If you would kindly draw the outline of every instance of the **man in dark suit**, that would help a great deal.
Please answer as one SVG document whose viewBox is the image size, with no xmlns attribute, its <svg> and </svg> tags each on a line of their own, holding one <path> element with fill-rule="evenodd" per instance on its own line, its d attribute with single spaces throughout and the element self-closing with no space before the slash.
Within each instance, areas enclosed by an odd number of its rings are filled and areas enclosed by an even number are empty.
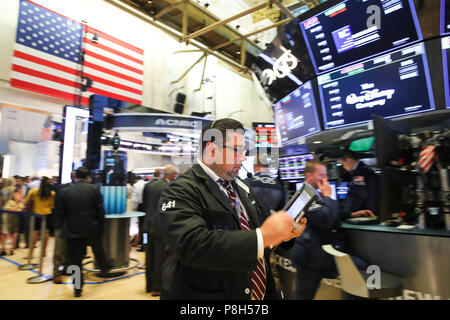
<svg viewBox="0 0 450 320">
<path fill-rule="evenodd" d="M 88 182 L 89 169 L 81 167 L 76 170 L 77 183 L 61 190 L 61 212 L 62 231 L 67 240 L 66 244 L 67 260 L 67 266 L 75 265 L 79 267 L 80 273 L 80 287 L 75 286 L 75 297 L 81 296 L 83 283 L 82 262 L 87 245 L 91 246 L 100 269 L 104 274 L 112 268 L 112 264 L 107 261 L 102 242 L 102 238 L 104 229 L 105 215 L 103 203 L 103 198 L 98 187 Z M 76 278 L 73 283 L 77 283 Z"/>
<path fill-rule="evenodd" d="M 297 281 L 294 299 L 301 300 L 312 300 L 320 284 L 321 278 L 335 278 L 337 275 L 337 269 L 333 257 L 324 251 L 321 246 L 326 244 L 330 244 L 339 251 L 343 251 L 344 247 L 343 236 L 340 232 L 341 221 L 347 216 L 339 210 L 339 203 L 331 198 L 331 188 L 328 182 L 328 178 L 326 166 L 317 160 L 308 161 L 305 167 L 305 183 L 315 190 L 321 190 L 318 193 L 318 199 L 305 215 L 308 220 L 308 227 L 302 235 L 296 239 L 292 252 L 292 261 L 297 270 Z M 358 268 L 363 269 L 366 265 L 364 262 L 354 257 L 351 257 Z"/>
<path fill-rule="evenodd" d="M 342 154 L 340 161 L 346 171 L 350 173 L 350 179 L 348 193 L 343 205 L 342 209 L 347 216 L 355 217 L 366 216 L 376 216 L 378 209 L 379 197 L 378 182 L 375 173 L 362 162 L 353 151 L 346 149 Z"/>
<path fill-rule="evenodd" d="M 237 177 L 246 153 L 243 127 L 240 122 L 228 118 L 214 121 L 204 127 L 201 137 L 202 156 L 198 159 L 198 163 L 170 184 L 162 193 L 157 218 L 162 234 L 170 249 L 163 266 L 163 288 L 161 299 L 280 299 L 270 268 L 268 257 L 269 252 L 264 250 L 301 234 L 305 226 L 305 219 L 300 223 L 297 230 L 291 217 L 284 211 L 275 212 L 260 226 L 258 215 L 261 209 L 257 204 L 255 195 L 250 186 Z"/>
<path fill-rule="evenodd" d="M 164 177 L 151 183 L 147 183 L 144 189 L 144 201 L 146 214 L 144 222 L 144 232 L 148 232 L 148 242 L 146 246 L 146 291 L 151 292 L 152 296 L 159 296 L 162 288 L 162 269 L 165 243 L 160 231 L 158 224 L 154 222 L 157 211 L 158 213 L 160 196 L 162 192 L 177 175 L 177 169 L 172 165 L 166 165 L 164 169 Z"/>
<path fill-rule="evenodd" d="M 248 178 L 244 181 L 248 182 L 254 191 L 263 209 L 263 213 L 260 218 L 262 223 L 270 215 L 272 210 L 275 211 L 281 210 L 284 206 L 285 202 L 285 192 L 280 180 L 271 176 L 269 170 L 269 163 L 266 154 L 260 153 L 255 157 L 254 170 L 255 174 L 250 178 Z"/>
</svg>

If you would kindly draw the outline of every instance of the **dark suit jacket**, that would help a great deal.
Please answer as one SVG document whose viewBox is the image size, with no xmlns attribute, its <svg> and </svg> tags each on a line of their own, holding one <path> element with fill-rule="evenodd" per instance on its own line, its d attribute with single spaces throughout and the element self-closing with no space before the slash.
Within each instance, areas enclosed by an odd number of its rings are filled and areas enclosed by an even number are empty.
<svg viewBox="0 0 450 320">
<path fill-rule="evenodd" d="M 162 191 L 170 184 L 165 178 L 147 183 L 144 188 L 143 195 L 143 199 L 144 209 L 146 213 L 144 224 L 144 232 L 151 233 L 153 237 L 158 236 L 160 237 L 160 233 L 159 228 L 156 221 L 155 222 L 157 212 L 159 208 L 159 202 Z"/>
<path fill-rule="evenodd" d="M 302 269 L 314 269 L 325 273 L 329 271 L 334 271 L 333 264 L 333 260 L 332 256 L 325 252 L 321 246 L 325 244 L 330 244 L 339 250 L 343 250 L 343 237 L 340 231 L 341 222 L 344 216 L 339 210 L 339 202 L 328 197 L 321 197 L 310 209 L 305 216 L 308 220 L 306 228 L 302 235 L 296 238 L 294 246 L 292 250 L 292 261 L 296 268 Z"/>
<path fill-rule="evenodd" d="M 84 181 L 80 181 L 72 185 L 61 190 L 61 195 L 60 202 L 63 235 L 67 238 L 71 239 L 80 238 L 87 238 L 90 234 L 103 233 L 105 217 L 105 214 L 102 194 L 97 186 Z"/>
<path fill-rule="evenodd" d="M 365 209 L 371 209 L 376 215 L 378 211 L 379 197 L 379 186 L 377 177 L 374 172 L 361 161 L 353 172 L 351 172 L 348 193 L 343 205 L 343 210 L 347 218 L 353 212 Z"/>
<path fill-rule="evenodd" d="M 256 230 L 246 231 L 241 230 L 240 221 L 236 212 L 232 208 L 226 196 L 217 185 L 204 171 L 199 165 L 195 164 L 192 168 L 170 184 L 162 193 L 158 215 L 162 233 L 171 250 L 171 255 L 166 259 L 163 269 L 163 286 L 162 299 L 251 299 L 251 273 L 256 268 L 257 260 L 257 237 Z M 233 181 L 233 186 L 238 194 L 241 202 L 245 207 L 252 230 L 259 226 L 259 221 L 258 217 L 260 209 L 257 205 L 255 195 L 248 184 L 249 194 Z M 267 251 L 265 256 L 267 270 L 266 299 L 274 299 L 279 298 L 270 268 Z"/>
</svg>

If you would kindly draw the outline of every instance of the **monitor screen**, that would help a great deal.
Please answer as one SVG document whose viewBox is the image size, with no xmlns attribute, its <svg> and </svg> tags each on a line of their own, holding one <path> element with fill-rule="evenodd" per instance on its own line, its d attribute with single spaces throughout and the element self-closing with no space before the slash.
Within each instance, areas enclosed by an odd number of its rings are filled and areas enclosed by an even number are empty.
<svg viewBox="0 0 450 320">
<path fill-rule="evenodd" d="M 441 40 L 442 50 L 443 68 L 444 82 L 445 102 L 446 108 L 450 108 L 450 84 L 449 80 L 450 68 L 449 61 L 450 63 L 450 37 L 442 37 Z"/>
<path fill-rule="evenodd" d="M 329 181 L 329 182 L 331 189 L 331 194 L 330 198 L 334 199 L 332 200 L 337 200 L 337 194 L 336 185 L 336 181 Z"/>
<path fill-rule="evenodd" d="M 316 73 L 319 74 L 400 46 L 422 39 L 421 31 L 418 22 L 413 0 L 377 0 L 355 1 L 346 0 L 304 21 L 299 24 L 307 45 Z"/>
<path fill-rule="evenodd" d="M 331 194 L 330 198 L 334 199 L 332 200 L 337 200 L 336 182 L 334 181 L 329 181 L 329 182 L 331 189 Z M 299 191 L 303 185 L 305 183 L 303 182 L 297 182 L 296 185 L 296 191 Z M 316 190 L 319 192 L 320 192 L 320 190 Z"/>
<path fill-rule="evenodd" d="M 336 186 L 336 196 L 338 200 L 343 200 L 347 197 L 348 189 L 348 182 L 342 182 L 338 185 L 340 186 Z"/>
<path fill-rule="evenodd" d="M 277 132 L 276 133 L 276 128 L 274 123 L 253 123 L 253 127 L 255 131 L 255 147 L 279 147 Z"/>
<path fill-rule="evenodd" d="M 363 152 L 371 150 L 372 147 L 375 139 L 374 137 L 370 137 L 368 138 L 364 138 L 353 141 L 350 143 L 349 148 L 351 151 L 358 152 Z"/>
<path fill-rule="evenodd" d="M 435 109 L 427 60 L 423 43 L 419 43 L 354 65 L 319 76 L 318 80 L 319 90 L 324 118 L 325 129 L 366 122 L 371 119 L 371 114 L 377 114 L 386 118 L 431 110 Z"/>
<path fill-rule="evenodd" d="M 299 155 L 287 157 L 281 157 L 279 160 L 279 164 L 280 180 L 299 180 L 305 178 L 304 173 L 304 169 L 307 161 L 313 160 L 314 156 L 311 154 L 306 154 L 302 155 Z"/>
<path fill-rule="evenodd" d="M 282 99 L 274 105 L 274 113 L 277 130 L 278 130 L 282 145 L 292 142 L 300 138 L 314 133 L 320 131 L 320 126 L 318 118 L 314 94 L 311 82 L 307 82 L 302 86 L 298 88 Z"/>
</svg>

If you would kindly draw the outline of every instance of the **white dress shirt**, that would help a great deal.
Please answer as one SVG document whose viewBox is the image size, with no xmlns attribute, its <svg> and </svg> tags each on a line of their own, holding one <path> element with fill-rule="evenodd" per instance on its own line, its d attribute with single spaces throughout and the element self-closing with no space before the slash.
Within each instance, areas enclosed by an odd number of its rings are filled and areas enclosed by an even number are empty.
<svg viewBox="0 0 450 320">
<path fill-rule="evenodd" d="M 216 182 L 220 189 L 227 194 L 227 190 L 217 181 L 221 179 L 214 171 L 204 164 L 202 160 L 201 159 L 197 159 L 198 164 L 200 165 L 205 172 L 212 180 Z M 262 259 L 264 255 L 264 244 L 261 229 L 259 228 L 256 229 L 258 245 L 258 250 L 257 255 L 258 259 Z M 247 219 L 248 221 L 248 215 L 246 211 L 245 207 L 239 199 L 237 192 L 236 191 L 236 196 L 242 208 Z"/>
</svg>

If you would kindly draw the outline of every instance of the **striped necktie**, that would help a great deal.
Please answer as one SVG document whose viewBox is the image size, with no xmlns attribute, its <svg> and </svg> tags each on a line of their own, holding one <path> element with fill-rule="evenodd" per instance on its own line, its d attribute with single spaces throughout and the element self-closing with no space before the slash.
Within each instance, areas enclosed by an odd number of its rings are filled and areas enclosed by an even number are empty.
<svg viewBox="0 0 450 320">
<path fill-rule="evenodd" d="M 263 259 L 258 259 L 256 269 L 252 273 L 252 298 L 256 300 L 263 300 L 266 288 L 266 274 Z M 226 189 L 228 198 L 232 203 L 239 216 L 242 230 L 251 230 L 249 223 L 245 215 L 242 207 L 237 200 L 236 194 L 230 182 L 218 178 L 218 182 Z"/>
</svg>

